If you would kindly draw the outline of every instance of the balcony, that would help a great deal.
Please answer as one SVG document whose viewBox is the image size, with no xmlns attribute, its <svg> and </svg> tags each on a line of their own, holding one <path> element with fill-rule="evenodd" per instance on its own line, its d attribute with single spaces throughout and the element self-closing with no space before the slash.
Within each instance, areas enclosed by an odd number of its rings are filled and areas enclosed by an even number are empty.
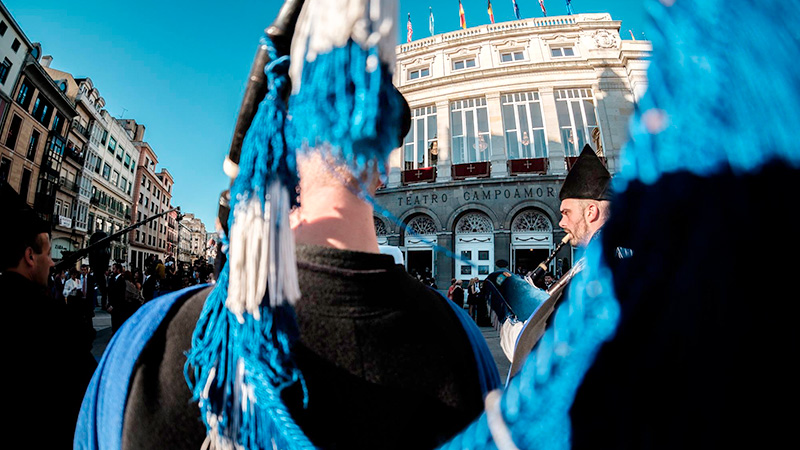
<svg viewBox="0 0 800 450">
<path fill-rule="evenodd" d="M 79 134 L 88 139 L 90 138 L 90 134 L 88 129 L 82 125 L 78 121 L 74 121 L 72 125 L 72 128 L 76 130 Z"/>
<path fill-rule="evenodd" d="M 531 158 L 529 159 L 522 159 L 508 160 L 508 171 L 511 176 L 514 176 L 522 174 L 546 174 L 549 167 L 549 162 L 548 158 Z"/>
<path fill-rule="evenodd" d="M 401 171 L 401 180 L 403 184 L 419 183 L 426 182 L 434 182 L 436 179 L 436 167 L 426 167 L 428 168 L 423 168 Z"/>
<path fill-rule="evenodd" d="M 469 178 L 486 178 L 490 176 L 491 172 L 491 163 L 487 161 L 483 162 L 477 162 L 462 164 L 455 164 L 451 167 L 453 179 L 457 180 Z"/>
<path fill-rule="evenodd" d="M 77 148 L 73 145 L 69 145 L 71 142 L 67 146 L 64 151 L 64 155 L 69 158 L 70 158 L 79 163 L 80 166 L 83 166 L 85 162 L 85 158 L 82 150 L 83 149 Z"/>
<path fill-rule="evenodd" d="M 79 186 L 76 182 L 67 180 L 65 177 L 60 177 L 59 182 L 59 188 L 69 193 L 75 193 L 79 192 Z"/>
</svg>

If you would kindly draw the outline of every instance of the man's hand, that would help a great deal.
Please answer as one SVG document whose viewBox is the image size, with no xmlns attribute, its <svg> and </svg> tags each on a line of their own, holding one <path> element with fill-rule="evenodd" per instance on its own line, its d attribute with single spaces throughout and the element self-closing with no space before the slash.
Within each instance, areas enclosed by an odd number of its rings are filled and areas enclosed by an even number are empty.
<svg viewBox="0 0 800 450">
<path fill-rule="evenodd" d="M 113 311 L 113 306 L 109 305 L 110 306 L 107 306 L 106 310 L 109 314 L 110 313 Z"/>
</svg>

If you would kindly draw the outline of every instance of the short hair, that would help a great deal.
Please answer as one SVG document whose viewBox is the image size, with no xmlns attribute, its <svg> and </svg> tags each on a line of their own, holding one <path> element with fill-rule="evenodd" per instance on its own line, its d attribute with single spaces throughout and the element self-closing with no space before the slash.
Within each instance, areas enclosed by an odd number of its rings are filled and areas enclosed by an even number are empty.
<svg viewBox="0 0 800 450">
<path fill-rule="evenodd" d="M 2 270 L 17 267 L 24 256 L 26 251 L 29 247 L 37 254 L 41 254 L 44 249 L 44 240 L 42 236 L 45 232 L 36 233 L 23 231 L 22 233 L 8 240 L 6 250 L 0 253 L 0 265 Z"/>
</svg>

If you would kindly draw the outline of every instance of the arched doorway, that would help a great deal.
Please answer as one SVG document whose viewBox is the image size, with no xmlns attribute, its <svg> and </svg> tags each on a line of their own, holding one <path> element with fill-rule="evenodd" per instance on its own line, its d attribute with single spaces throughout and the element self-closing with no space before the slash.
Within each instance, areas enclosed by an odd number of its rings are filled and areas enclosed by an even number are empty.
<svg viewBox="0 0 800 450">
<path fill-rule="evenodd" d="M 494 270 L 494 242 L 493 227 L 490 219 L 484 213 L 470 212 L 461 217 L 457 222 L 455 228 L 455 253 L 462 257 L 456 260 L 454 277 L 461 280 L 468 280 L 474 277 L 483 278 Z"/>
<path fill-rule="evenodd" d="M 380 219 L 374 216 L 374 223 L 377 239 L 378 245 L 388 245 L 388 232 L 384 222 Z"/>
<path fill-rule="evenodd" d="M 404 232 L 405 259 L 407 272 L 413 276 L 418 274 L 424 279 L 429 276 L 435 278 L 434 253 L 434 247 L 437 243 L 436 226 L 432 218 L 426 215 L 422 214 L 413 217 L 408 221 L 407 226 L 413 233 Z"/>
<path fill-rule="evenodd" d="M 534 209 L 526 209 L 519 213 L 512 222 L 511 229 L 511 249 L 512 271 L 519 274 L 524 274 L 532 270 L 539 264 L 545 260 L 553 248 L 553 227 L 549 218 L 543 213 Z M 551 272 L 554 267 L 550 267 Z"/>
</svg>

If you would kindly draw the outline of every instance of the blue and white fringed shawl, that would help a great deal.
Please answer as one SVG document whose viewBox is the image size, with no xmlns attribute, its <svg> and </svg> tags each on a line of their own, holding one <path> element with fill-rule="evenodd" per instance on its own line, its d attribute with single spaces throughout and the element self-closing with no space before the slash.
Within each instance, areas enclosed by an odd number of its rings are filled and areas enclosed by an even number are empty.
<svg viewBox="0 0 800 450">
<path fill-rule="evenodd" d="M 290 355 L 290 344 L 298 335 L 291 305 L 299 298 L 293 236 L 288 220 L 297 182 L 294 154 L 287 145 L 284 133 L 288 110 L 283 99 L 290 84 L 288 78 L 289 57 L 278 54 L 270 41 L 265 38 L 271 61 L 265 69 L 269 84 L 267 96 L 261 103 L 243 144 L 238 174 L 231 190 L 231 212 L 227 262 L 205 304 L 194 333 L 186 367 L 186 377 L 199 404 L 208 435 L 206 443 L 212 448 L 312 448 L 280 399 L 281 389 L 303 380 Z"/>
<path fill-rule="evenodd" d="M 294 242 L 288 219 L 290 208 L 296 204 L 297 175 L 295 149 L 311 152 L 319 147 L 347 164 L 357 178 L 364 174 L 385 173 L 384 164 L 398 137 L 401 99 L 392 86 L 391 76 L 394 60 L 396 1 L 349 0 L 345 1 L 307 0 L 299 21 L 293 47 L 294 93 L 290 101 L 291 111 L 283 99 L 289 86 L 289 56 L 277 54 L 271 42 L 265 39 L 271 61 L 265 69 L 269 81 L 268 94 L 261 103 L 244 141 L 238 172 L 231 191 L 231 210 L 227 261 L 197 323 L 185 371 L 207 429 L 207 444 L 211 449 L 254 448 L 304 449 L 314 447 L 291 417 L 279 394 L 286 386 L 304 381 L 290 354 L 291 343 L 297 339 L 297 326 L 292 305 L 301 296 L 297 280 Z"/>
</svg>

